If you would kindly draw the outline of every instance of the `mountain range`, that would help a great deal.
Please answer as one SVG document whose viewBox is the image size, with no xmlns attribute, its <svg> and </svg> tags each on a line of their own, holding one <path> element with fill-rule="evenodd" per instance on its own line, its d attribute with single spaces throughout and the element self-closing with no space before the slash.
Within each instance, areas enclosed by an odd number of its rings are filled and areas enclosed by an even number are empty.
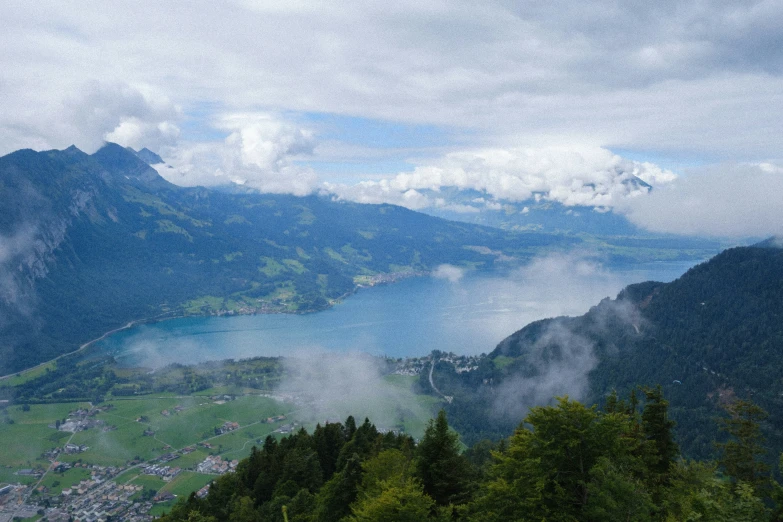
<svg viewBox="0 0 783 522">
<path fill-rule="evenodd" d="M 327 196 L 294 197 L 290 195 L 180 187 L 167 182 L 149 165 L 161 159 L 149 150 L 136 151 L 109 143 L 90 156 L 75 147 L 41 152 L 19 150 L 0 159 L 0 373 L 13 372 L 70 351 L 105 332 L 136 320 L 192 314 L 312 311 L 322 309 L 380 274 L 392 274 L 385 279 L 426 272 L 444 263 L 482 269 L 522 262 L 542 252 L 582 245 L 605 254 L 609 261 L 701 257 L 717 245 L 693 239 L 671 244 L 648 238 L 640 242 L 628 237 L 588 238 L 565 234 L 505 231 L 495 228 L 447 221 L 390 205 L 367 205 L 333 201 Z"/>
</svg>

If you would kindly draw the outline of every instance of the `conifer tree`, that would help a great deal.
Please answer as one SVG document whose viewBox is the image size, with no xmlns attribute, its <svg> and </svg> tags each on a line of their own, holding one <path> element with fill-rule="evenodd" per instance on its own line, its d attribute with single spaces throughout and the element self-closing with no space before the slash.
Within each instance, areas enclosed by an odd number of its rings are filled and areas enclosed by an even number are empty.
<svg viewBox="0 0 783 522">
<path fill-rule="evenodd" d="M 642 433 L 651 446 L 647 460 L 648 470 L 660 484 L 667 482 L 670 469 L 679 453 L 679 449 L 674 439 L 673 429 L 676 423 L 668 418 L 668 402 L 663 398 L 663 394 L 660 384 L 655 388 L 647 388 L 643 390 L 647 401 L 642 413 Z"/>
<path fill-rule="evenodd" d="M 315 522 L 337 522 L 351 513 L 350 506 L 356 499 L 359 485 L 362 479 L 362 468 L 359 456 L 354 454 L 347 462 L 343 470 L 334 474 L 332 478 L 324 484 L 317 496 L 317 505 L 314 517 Z"/>
<path fill-rule="evenodd" d="M 769 468 L 762 458 L 766 452 L 763 445 L 766 440 L 761 431 L 761 422 L 769 416 L 766 411 L 754 403 L 744 400 L 738 400 L 726 408 L 730 416 L 721 420 L 721 430 L 727 432 L 731 438 L 728 442 L 715 445 L 723 452 L 719 462 L 729 477 L 736 481 L 743 481 L 757 490 L 769 481 Z"/>
<path fill-rule="evenodd" d="M 416 475 L 423 484 L 424 492 L 435 500 L 436 504 L 440 506 L 463 503 L 468 499 L 471 482 L 471 470 L 468 462 L 460 453 L 458 435 L 449 429 L 445 411 L 441 410 L 435 420 L 431 420 L 418 447 L 416 469 Z"/>
</svg>

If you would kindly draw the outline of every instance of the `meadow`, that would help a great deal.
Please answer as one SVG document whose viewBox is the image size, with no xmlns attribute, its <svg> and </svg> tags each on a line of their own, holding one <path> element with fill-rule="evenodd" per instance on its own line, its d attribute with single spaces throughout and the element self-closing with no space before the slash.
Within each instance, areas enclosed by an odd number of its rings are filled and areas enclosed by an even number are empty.
<svg viewBox="0 0 783 522">
<path fill-rule="evenodd" d="M 106 466 L 123 466 L 133 459 L 150 460 L 169 452 L 210 439 L 214 447 L 233 452 L 231 458 L 243 458 L 253 445 L 246 442 L 265 437 L 280 424 L 265 424 L 266 417 L 289 413 L 292 407 L 265 397 L 243 396 L 223 403 L 203 396 L 183 396 L 179 397 L 148 397 L 129 399 L 113 399 L 100 406 L 113 405 L 110 409 L 94 416 L 105 424 L 72 434 L 50 427 L 58 420 L 63 421 L 73 409 L 90 407 L 88 403 L 73 403 L 30 405 L 28 412 L 17 406 L 8 409 L 8 418 L 13 422 L 0 425 L 0 447 L 5 448 L 0 454 L 0 481 L 9 482 L 32 483 L 35 479 L 13 474 L 21 468 L 48 468 L 50 462 L 41 456 L 44 452 L 62 446 L 68 442 L 89 447 L 85 452 L 59 455 L 58 460 L 64 462 L 78 462 Z M 199 450 L 171 464 L 186 468 L 202 460 L 208 453 Z M 237 422 L 240 426 L 239 430 L 218 436 L 214 429 L 222 427 L 225 422 Z"/>
</svg>

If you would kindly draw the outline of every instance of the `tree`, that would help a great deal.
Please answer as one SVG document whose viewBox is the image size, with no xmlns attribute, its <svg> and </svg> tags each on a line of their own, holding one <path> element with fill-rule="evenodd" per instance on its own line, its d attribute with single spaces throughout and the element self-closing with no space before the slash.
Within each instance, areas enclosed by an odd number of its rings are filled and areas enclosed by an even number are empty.
<svg viewBox="0 0 783 522">
<path fill-rule="evenodd" d="M 457 434 L 449 429 L 445 411 L 441 410 L 435 420 L 431 420 L 417 449 L 416 476 L 421 480 L 425 493 L 434 499 L 437 505 L 442 506 L 464 503 L 468 499 L 471 487 L 472 471 L 468 462 L 460 453 L 460 448 Z"/>
<path fill-rule="evenodd" d="M 329 480 L 336 471 L 337 464 L 341 449 L 345 442 L 343 427 L 337 423 L 326 423 L 323 427 L 318 425 L 313 433 L 314 446 L 317 453 L 323 474 L 325 480 Z"/>
<path fill-rule="evenodd" d="M 382 484 L 380 494 L 363 500 L 354 507 L 353 515 L 347 519 L 352 522 L 418 522 L 428 519 L 435 503 L 432 498 L 425 494 L 415 480 L 399 485 Z"/>
<path fill-rule="evenodd" d="M 584 509 L 587 520 L 616 520 L 640 522 L 652 520 L 652 515 L 655 505 L 652 498 L 643 481 L 626 472 L 622 467 L 607 457 L 600 457 L 590 471 L 590 481 L 587 487 L 588 491 L 588 501 Z"/>
<path fill-rule="evenodd" d="M 659 488 L 669 482 L 670 471 L 680 450 L 674 439 L 673 430 L 676 423 L 668 418 L 668 402 L 663 397 L 663 393 L 660 384 L 655 388 L 647 388 L 643 390 L 647 401 L 642 414 L 642 432 L 648 444 L 645 453 L 647 468 L 647 481 L 651 486 L 654 492 L 654 499 L 658 504 L 659 496 Z"/>
<path fill-rule="evenodd" d="M 241 496 L 243 497 L 238 497 L 233 500 L 230 518 L 230 522 L 261 522 L 261 517 L 259 512 L 255 509 L 253 501 L 249 496 Z"/>
<path fill-rule="evenodd" d="M 761 432 L 761 422 L 769 416 L 766 411 L 752 402 L 743 400 L 737 400 L 726 408 L 730 416 L 721 420 L 721 430 L 727 432 L 731 439 L 724 443 L 716 444 L 722 453 L 719 463 L 727 475 L 735 481 L 742 481 L 752 486 L 756 491 L 769 480 L 769 466 L 761 460 L 766 452 L 763 446 L 765 438 Z"/>
<path fill-rule="evenodd" d="M 691 462 L 679 462 L 671 469 L 671 484 L 666 490 L 660 506 L 667 516 L 666 520 L 682 520 L 693 521 L 700 520 L 720 522 L 761 522 L 769 519 L 769 511 L 762 500 L 754 495 L 751 485 L 740 482 L 734 485 L 717 475 L 715 465 L 711 463 Z"/>
<path fill-rule="evenodd" d="M 315 520 L 319 522 L 335 522 L 350 514 L 350 506 L 355 500 L 357 496 L 357 490 L 362 479 L 362 467 L 358 455 L 354 455 L 347 462 L 343 470 L 334 474 L 330 480 L 325 483 L 318 493 L 316 499 Z"/>
<path fill-rule="evenodd" d="M 342 470 L 349 459 L 357 455 L 363 460 L 377 452 L 379 440 L 379 433 L 374 425 L 366 417 L 364 421 L 358 428 L 350 430 L 346 428 L 346 432 L 352 432 L 351 436 L 340 450 L 338 458 L 336 462 L 336 470 Z M 352 417 L 349 418 L 345 425 L 348 425 Z"/>
<path fill-rule="evenodd" d="M 281 467 L 279 445 L 276 439 L 270 435 L 266 438 L 259 456 L 260 462 L 259 466 L 260 470 L 254 485 L 254 494 L 256 502 L 259 505 L 270 500 L 281 472 Z"/>
<path fill-rule="evenodd" d="M 601 515 L 633 520 L 645 520 L 644 515 L 633 503 L 645 505 L 648 494 L 637 477 L 645 468 L 638 454 L 638 440 L 628 434 L 633 430 L 629 416 L 623 413 L 604 414 L 565 397 L 558 399 L 558 406 L 534 407 L 512 436 L 505 452 L 495 452 L 495 462 L 490 469 L 488 481 L 484 483 L 478 499 L 472 508 L 472 521 L 536 520 L 585 520 L 590 512 L 601 519 Z"/>
</svg>

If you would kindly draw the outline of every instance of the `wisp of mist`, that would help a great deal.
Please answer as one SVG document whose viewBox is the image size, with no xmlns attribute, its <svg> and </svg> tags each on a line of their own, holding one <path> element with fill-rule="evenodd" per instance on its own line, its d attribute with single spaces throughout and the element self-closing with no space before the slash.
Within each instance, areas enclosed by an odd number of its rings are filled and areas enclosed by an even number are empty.
<svg viewBox="0 0 783 522">
<path fill-rule="evenodd" d="M 473 273 L 458 267 L 443 265 L 434 270 L 431 277 L 412 278 L 390 285 L 364 289 L 328 310 L 304 315 L 282 314 L 222 317 L 191 317 L 132 328 L 111 336 L 98 344 L 98 348 L 117 357 L 121 365 L 157 368 L 172 363 L 190 364 L 210 360 L 236 359 L 257 356 L 286 356 L 315 346 L 320 351 L 338 353 L 361 352 L 392 357 L 425 356 L 433 350 L 469 355 L 490 352 L 506 337 L 535 320 L 566 315 L 580 315 L 606 297 L 614 297 L 625 285 L 649 279 L 670 280 L 684 272 L 689 266 L 686 262 L 630 271 L 612 271 L 590 256 L 582 253 L 564 253 L 538 257 L 523 267 L 501 274 L 495 272 Z"/>
</svg>

